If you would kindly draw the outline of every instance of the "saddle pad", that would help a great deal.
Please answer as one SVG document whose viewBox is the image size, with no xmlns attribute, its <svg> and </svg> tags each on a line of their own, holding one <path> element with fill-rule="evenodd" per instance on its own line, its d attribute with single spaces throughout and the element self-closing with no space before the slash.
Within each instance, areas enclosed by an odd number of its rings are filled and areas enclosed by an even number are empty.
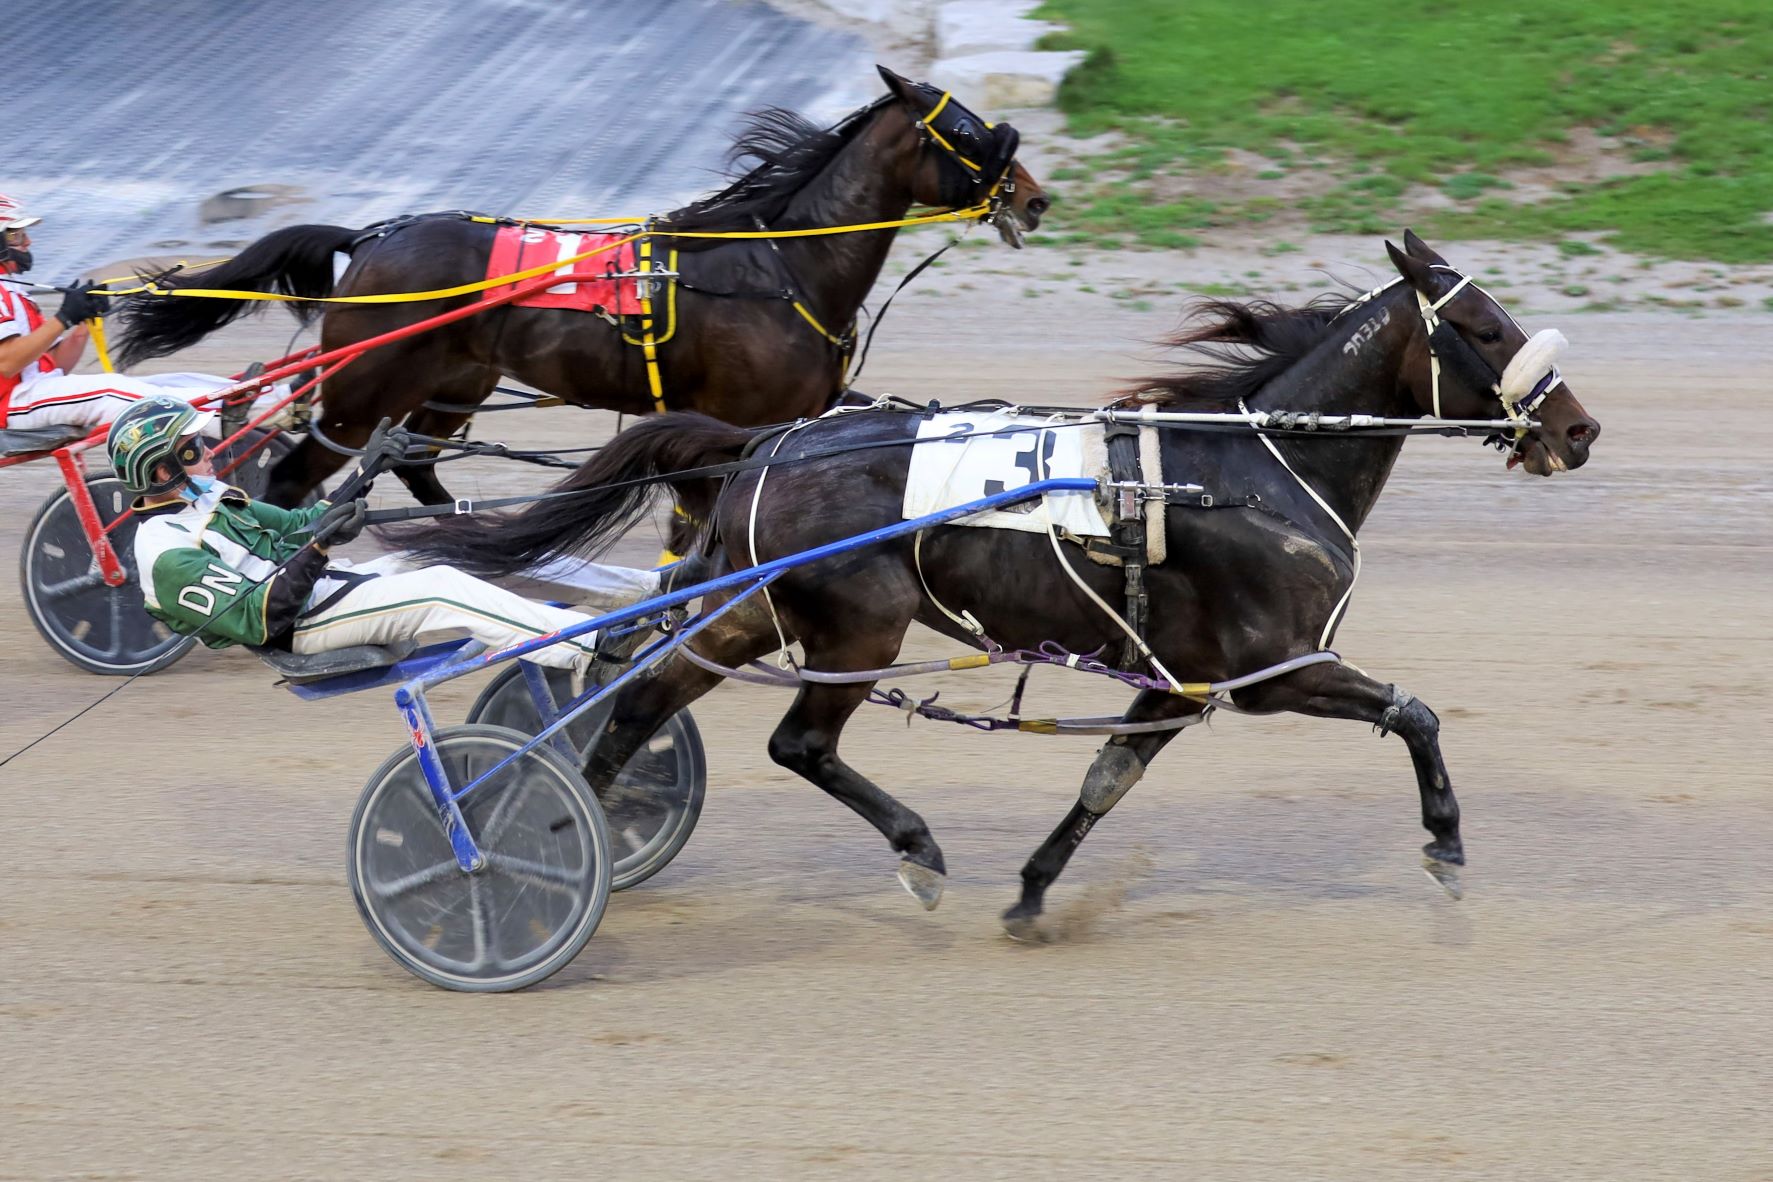
<svg viewBox="0 0 1773 1182">
<path fill-rule="evenodd" d="M 940 439 L 965 432 L 1007 432 L 912 446 L 902 516 L 908 520 L 1053 477 L 1085 477 L 1101 481 L 1107 479 L 1101 424 L 1053 426 L 1047 419 L 1015 416 L 1007 412 L 957 412 L 936 414 L 918 424 L 918 439 Z M 959 520 L 952 524 L 1045 533 L 1048 513 L 1059 532 L 1076 537 L 1109 537 L 1109 527 L 1094 496 L 1067 491 Z"/>
<path fill-rule="evenodd" d="M 629 243 L 556 268 L 559 274 L 595 272 L 600 278 L 558 284 L 532 293 L 516 301 L 514 306 L 593 311 L 602 310 L 616 316 L 640 313 L 641 307 L 635 280 L 604 277 L 637 270 L 637 242 Z M 624 233 L 568 233 L 521 225 L 498 225 L 485 278 L 495 279 L 580 255 L 628 236 Z M 516 284 L 489 289 L 483 298 L 493 298 L 510 292 Z M 536 276 L 521 282 L 534 283 Z"/>
</svg>

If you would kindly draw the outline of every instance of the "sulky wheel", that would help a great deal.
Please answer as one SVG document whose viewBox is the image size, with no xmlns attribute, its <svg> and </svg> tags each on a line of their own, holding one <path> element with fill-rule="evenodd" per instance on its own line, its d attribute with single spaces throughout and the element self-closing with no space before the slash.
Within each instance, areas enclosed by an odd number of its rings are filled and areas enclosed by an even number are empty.
<svg viewBox="0 0 1773 1182">
<path fill-rule="evenodd" d="M 372 935 L 397 962 L 424 980 L 446 989 L 483 992 L 518 990 L 540 982 L 570 962 L 590 939 L 602 916 L 610 891 L 610 846 L 601 808 L 580 775 L 558 752 L 542 747 L 523 755 L 460 801 L 463 819 L 485 862 L 482 868 L 466 874 L 459 867 L 414 750 L 408 746 L 388 759 L 369 780 L 349 827 L 348 877 L 357 905 Z M 438 730 L 434 747 L 456 791 L 524 747 L 528 736 L 500 726 L 470 725 Z"/>
<path fill-rule="evenodd" d="M 59 655 L 85 670 L 106 675 L 130 675 L 164 668 L 180 658 L 196 643 L 193 638 L 177 635 L 146 613 L 133 555 L 134 519 L 126 520 L 108 534 L 129 577 L 119 586 L 107 586 L 82 528 L 70 493 L 63 487 L 41 507 L 26 532 L 21 557 L 21 577 L 26 607 L 34 625 Z M 87 484 L 102 523 L 109 525 L 128 510 L 132 498 L 116 477 L 89 477 Z"/>
<path fill-rule="evenodd" d="M 45 502 L 27 530 L 21 556 L 21 577 L 26 607 L 34 625 L 58 654 L 86 671 L 123 676 L 160 670 L 174 663 L 195 645 L 194 638 L 180 636 L 146 614 L 133 552 L 136 524 L 132 516 L 108 532 L 128 576 L 123 585 L 107 586 L 81 526 L 70 493 L 64 488 Z M 252 453 L 227 479 L 255 496 L 267 485 L 270 468 L 292 445 L 280 434 Z M 108 527 L 128 510 L 133 498 L 114 476 L 93 476 L 86 481 L 102 523 Z M 253 436 L 218 456 L 219 466 L 252 444 Z"/>
<path fill-rule="evenodd" d="M 610 828 L 615 856 L 612 889 L 619 891 L 639 884 L 663 869 L 683 848 L 697 824 L 705 797 L 706 769 L 702 740 L 688 709 L 675 713 L 630 760 L 612 786 L 598 795 Z M 542 726 L 520 664 L 511 663 L 485 688 L 468 714 L 468 721 L 506 726 L 533 735 Z M 568 739 L 584 761 L 608 717 L 610 704 L 606 702 L 567 726 Z M 544 669 L 557 704 L 571 701 L 570 676 L 563 670 Z"/>
</svg>

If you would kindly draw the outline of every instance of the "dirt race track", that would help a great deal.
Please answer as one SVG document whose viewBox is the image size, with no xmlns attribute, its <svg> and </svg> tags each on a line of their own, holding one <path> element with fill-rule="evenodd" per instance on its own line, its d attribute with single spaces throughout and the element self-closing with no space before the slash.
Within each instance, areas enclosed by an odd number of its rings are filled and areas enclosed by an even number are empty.
<svg viewBox="0 0 1773 1182">
<path fill-rule="evenodd" d="M 615 901 L 585 954 L 544 988 L 513 996 L 452 996 L 419 984 L 385 958 L 360 925 L 344 881 L 345 826 L 365 777 L 404 737 L 386 694 L 303 705 L 245 654 L 202 652 L 132 687 L 0 772 L 8 842 L 0 881 L 0 1178 L 832 1177 L 1326 1179 L 1773 1179 L 1773 788 L 1765 704 L 1772 689 L 1773 431 L 1765 412 L 1773 339 L 1760 319 L 1576 317 L 1565 373 L 1605 431 L 1587 470 L 1548 482 L 1509 473 L 1475 442 L 1413 441 L 1364 537 L 1367 568 L 1337 648 L 1435 707 L 1466 819 L 1468 897 L 1453 903 L 1418 870 L 1417 798 L 1404 746 L 1352 723 L 1225 717 L 1180 739 L 1089 841 L 1053 895 L 1055 944 L 1016 946 L 997 929 L 1022 861 L 1072 801 L 1094 742 L 967 733 L 876 711 L 851 727 L 845 755 L 927 817 L 954 873 L 941 909 L 925 915 L 892 879 L 896 860 L 867 825 L 767 760 L 763 740 L 785 703 L 773 691 L 727 687 L 695 706 L 712 763 L 710 799 L 696 838 L 669 871 Z M 922 397 L 999 395 L 1086 402 L 1142 366 L 1133 342 L 1166 329 L 1172 309 L 1079 332 L 1063 307 L 979 297 L 958 322 L 937 301 L 900 312 L 867 385 Z M 0 749 L 12 751 L 111 686 L 50 655 L 12 590 L 0 606 Z M 11 553 L 56 474 L 44 466 L 0 473 L 0 552 Z M 553 411 L 502 417 L 497 433 L 524 443 L 608 434 L 609 416 Z M 1033 679 L 1037 708 L 1078 714 L 1112 710 L 1122 697 L 1049 672 Z M 219 368 L 280 350 L 282 325 L 180 360 Z M 984 707 L 1006 694 L 996 670 L 941 683 L 944 700 Z M 535 488 L 533 475 L 486 469 L 479 490 Z M 457 690 L 439 712 L 458 719 L 471 690 Z M 907 652 L 948 651 L 926 633 Z"/>
</svg>

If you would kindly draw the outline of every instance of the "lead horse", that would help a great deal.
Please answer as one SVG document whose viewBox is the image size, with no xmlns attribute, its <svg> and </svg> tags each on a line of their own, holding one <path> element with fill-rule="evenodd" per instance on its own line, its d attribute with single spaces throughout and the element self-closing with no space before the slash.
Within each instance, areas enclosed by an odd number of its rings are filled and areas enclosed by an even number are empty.
<svg viewBox="0 0 1773 1182">
<path fill-rule="evenodd" d="M 1264 410 L 1450 419 L 1512 420 L 1506 466 L 1542 476 L 1582 467 L 1600 430 L 1545 356 L 1562 338 L 1552 331 L 1532 337 L 1488 294 L 1409 233 L 1404 251 L 1386 243 L 1399 278 L 1359 299 L 1325 298 L 1305 306 L 1212 302 L 1174 344 L 1206 353 L 1214 362 L 1144 383 L 1126 399 L 1168 410 Z M 1354 538 L 1384 489 L 1403 437 L 1272 437 L 1240 425 L 1233 433 L 1163 430 L 1162 472 L 1238 495 L 1219 507 L 1167 512 L 1168 561 L 1146 570 L 1152 619 L 1145 637 L 1155 664 L 1204 681 L 1224 681 L 1330 646 L 1359 568 Z M 795 569 L 770 587 L 773 615 L 752 599 L 700 633 L 692 647 L 704 661 L 736 668 L 798 638 L 810 671 L 869 671 L 892 663 L 912 620 L 962 641 L 977 643 L 957 618 L 969 615 L 1006 648 L 1033 648 L 1048 640 L 1081 654 L 1119 642 L 1116 625 L 1079 585 L 1110 601 L 1122 590 L 1119 570 L 1079 560 L 1079 548 L 1035 533 L 941 526 L 924 534 L 920 567 L 910 538 Z M 917 414 L 861 411 L 830 416 L 792 434 L 772 454 L 782 465 L 739 473 L 717 497 L 704 480 L 678 479 L 677 494 L 712 511 L 719 563 L 737 570 L 899 521 L 910 449 L 892 443 L 915 435 Z M 399 537 L 428 555 L 490 574 L 510 573 L 559 554 L 595 550 L 646 506 L 649 486 L 629 482 L 739 457 L 757 434 L 692 415 L 670 415 L 633 426 L 560 487 L 581 490 L 498 520 L 458 518 Z M 1224 696 L 1223 703 L 1248 713 L 1288 712 L 1361 721 L 1402 737 L 1415 767 L 1429 869 L 1453 890 L 1464 856 L 1458 807 L 1440 751 L 1436 713 L 1413 695 L 1338 661 L 1307 666 Z M 946 863 L 923 820 L 839 758 L 839 738 L 873 684 L 805 684 L 769 740 L 770 755 L 872 822 L 901 856 L 900 879 L 929 908 L 940 899 Z M 1085 836 L 1119 801 L 1178 730 L 1116 735 L 1101 748 L 1069 813 L 1024 866 L 1021 897 L 1003 918 L 1012 935 L 1035 933 L 1045 894 Z M 680 657 L 616 696 L 607 735 L 584 769 L 591 787 L 601 792 L 658 724 L 717 684 L 718 675 Z M 1196 720 L 1212 707 L 1199 696 L 1143 689 L 1123 717 L 1129 723 Z"/>
<path fill-rule="evenodd" d="M 1008 124 L 990 125 L 945 93 L 881 68 L 889 93 L 827 130 L 782 109 L 757 113 L 730 153 L 759 162 L 724 189 L 661 218 L 660 229 L 702 233 L 808 230 L 898 221 L 916 204 L 955 210 L 992 202 L 991 219 L 1011 246 L 1038 225 L 1050 199 L 1015 158 L 1018 135 Z M 884 230 L 775 239 L 655 238 L 661 249 L 679 250 L 675 337 L 657 350 L 666 404 L 745 425 L 816 415 L 841 396 L 858 313 L 898 233 Z M 325 381 L 319 427 L 334 443 L 359 447 L 384 415 L 430 436 L 451 435 L 471 414 L 426 406 L 478 408 L 505 374 L 580 406 L 638 414 L 655 409 L 642 349 L 593 316 L 573 310 L 504 306 L 371 350 Z M 308 298 L 443 290 L 485 277 L 497 227 L 487 221 L 440 214 L 364 229 L 309 224 L 280 229 L 251 244 L 232 260 L 159 286 L 280 292 Z M 183 349 L 263 303 L 142 295 L 123 302 L 115 353 L 123 366 Z M 367 305 L 290 304 L 300 318 L 322 314 L 321 348 L 340 349 L 481 299 L 477 293 L 447 299 Z M 339 467 L 345 456 L 310 437 L 277 464 L 265 496 L 275 504 L 293 504 Z M 419 501 L 441 504 L 451 499 L 430 465 L 395 469 Z M 334 253 L 350 254 L 350 266 L 334 285 Z"/>
</svg>

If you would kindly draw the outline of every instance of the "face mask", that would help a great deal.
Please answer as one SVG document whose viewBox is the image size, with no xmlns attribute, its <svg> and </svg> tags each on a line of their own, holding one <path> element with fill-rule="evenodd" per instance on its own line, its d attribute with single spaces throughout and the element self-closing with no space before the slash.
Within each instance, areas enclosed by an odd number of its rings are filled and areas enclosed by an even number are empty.
<svg viewBox="0 0 1773 1182">
<path fill-rule="evenodd" d="M 218 486 L 215 478 L 210 476 L 188 475 L 186 483 L 181 487 L 179 494 L 183 499 L 194 503 L 214 490 Z"/>
</svg>

